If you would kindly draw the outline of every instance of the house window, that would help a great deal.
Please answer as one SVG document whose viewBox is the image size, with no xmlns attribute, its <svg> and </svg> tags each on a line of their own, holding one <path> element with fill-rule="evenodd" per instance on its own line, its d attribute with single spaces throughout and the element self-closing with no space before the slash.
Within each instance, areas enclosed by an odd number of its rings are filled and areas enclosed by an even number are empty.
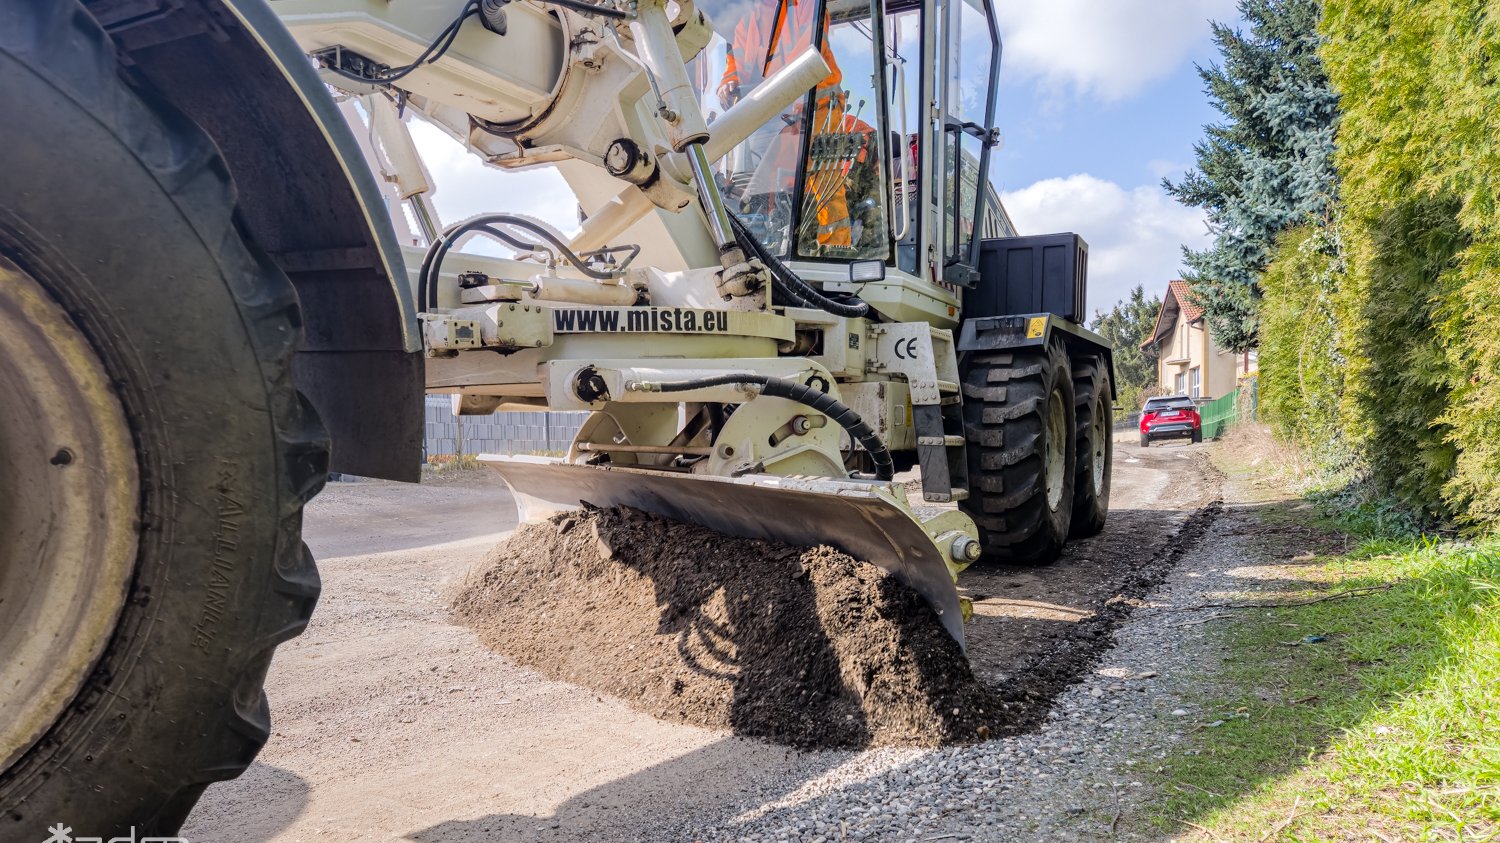
<svg viewBox="0 0 1500 843">
<path fill-rule="evenodd" d="M 1175 376 L 1174 381 L 1174 393 L 1179 395 L 1185 393 L 1185 375 L 1179 371 Z"/>
<path fill-rule="evenodd" d="M 1189 383 L 1188 394 L 1195 399 L 1201 397 L 1201 367 L 1193 367 L 1189 372 Z"/>
<path fill-rule="evenodd" d="M 1184 322 L 1180 327 L 1178 332 L 1179 344 L 1178 358 L 1186 359 L 1189 355 L 1189 326 Z"/>
</svg>

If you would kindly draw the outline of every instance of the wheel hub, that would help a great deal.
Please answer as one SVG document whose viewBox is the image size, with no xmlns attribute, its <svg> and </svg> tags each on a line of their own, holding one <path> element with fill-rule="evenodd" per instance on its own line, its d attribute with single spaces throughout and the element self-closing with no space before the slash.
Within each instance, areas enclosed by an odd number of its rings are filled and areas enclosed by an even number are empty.
<svg viewBox="0 0 1500 843">
<path fill-rule="evenodd" d="M 1048 401 L 1047 422 L 1048 431 L 1045 468 L 1047 503 L 1049 510 L 1056 511 L 1061 506 L 1064 488 L 1064 475 L 1066 468 L 1066 438 L 1068 434 L 1068 427 L 1065 407 L 1060 395 L 1055 392 Z"/>
<path fill-rule="evenodd" d="M 111 636 L 126 598 L 136 556 L 139 489 L 135 451 L 126 417 L 99 357 L 64 310 L 33 277 L 0 255 L 0 607 L 0 760 L 0 770 L 6 769 L 48 730 L 78 693 Z"/>
</svg>

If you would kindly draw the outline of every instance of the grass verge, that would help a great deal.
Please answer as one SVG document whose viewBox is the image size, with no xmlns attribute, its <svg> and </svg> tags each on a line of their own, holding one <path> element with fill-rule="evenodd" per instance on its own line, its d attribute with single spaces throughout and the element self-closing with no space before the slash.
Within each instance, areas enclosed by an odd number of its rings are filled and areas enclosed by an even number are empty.
<svg viewBox="0 0 1500 843">
<path fill-rule="evenodd" d="M 1153 772 L 1159 796 L 1151 817 L 1162 829 L 1224 840 L 1500 840 L 1500 537 L 1455 542 L 1409 532 L 1377 510 L 1297 506 L 1295 502 L 1267 507 L 1262 519 L 1269 529 L 1296 522 L 1351 536 L 1349 552 L 1298 560 L 1286 578 L 1300 580 L 1309 598 L 1354 589 L 1360 595 L 1295 607 L 1235 611 L 1220 630 L 1228 653 L 1221 675 L 1200 703 L 1211 716 Z"/>
</svg>

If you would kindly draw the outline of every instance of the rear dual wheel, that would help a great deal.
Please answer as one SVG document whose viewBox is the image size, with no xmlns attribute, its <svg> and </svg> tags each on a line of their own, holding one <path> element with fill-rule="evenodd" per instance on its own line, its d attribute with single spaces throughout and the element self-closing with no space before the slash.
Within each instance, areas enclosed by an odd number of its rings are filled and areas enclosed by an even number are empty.
<svg viewBox="0 0 1500 843">
<path fill-rule="evenodd" d="M 291 358 L 301 330 L 296 296 L 288 280 L 237 229 L 233 186 L 212 142 L 150 91 L 122 77 L 110 39 L 82 7 L 72 2 L 21 3 L 0 7 L 0 173 L 0 604 L 0 839 L 41 840 L 57 822 L 78 836 L 165 835 L 179 827 L 205 786 L 243 771 L 270 732 L 262 684 L 274 646 L 301 631 L 319 594 L 317 573 L 300 539 L 301 509 L 326 478 L 327 442 L 315 415 L 291 385 Z"/>
<path fill-rule="evenodd" d="M 1112 436 L 1113 416 L 1112 389 L 1108 365 L 1101 356 L 1076 357 L 1072 363 L 1072 376 L 1074 384 L 1077 448 L 1074 506 L 1070 535 L 1076 538 L 1093 536 L 1102 531 L 1107 518 L 1111 483 L 1113 445 Z"/>
<path fill-rule="evenodd" d="M 959 505 L 977 524 L 985 559 L 1014 564 L 1046 564 L 1058 558 L 1068 537 L 1073 519 L 1077 463 L 1075 391 L 1070 361 L 1060 344 L 1054 342 L 1044 348 L 997 352 L 972 352 L 961 362 L 970 496 Z"/>
</svg>

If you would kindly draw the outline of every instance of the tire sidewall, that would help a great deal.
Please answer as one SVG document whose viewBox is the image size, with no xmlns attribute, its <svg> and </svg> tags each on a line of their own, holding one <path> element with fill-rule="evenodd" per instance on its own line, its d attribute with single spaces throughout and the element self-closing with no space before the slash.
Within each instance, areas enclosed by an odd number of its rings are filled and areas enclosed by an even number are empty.
<svg viewBox="0 0 1500 843">
<path fill-rule="evenodd" d="M 1101 476 L 1102 488 L 1095 490 L 1095 499 L 1101 520 L 1106 516 L 1109 508 L 1112 479 L 1114 440 L 1112 421 L 1113 417 L 1112 384 L 1106 373 L 1101 378 L 1101 387 L 1095 395 L 1095 412 L 1106 420 L 1103 430 L 1105 435 L 1104 454 L 1104 467 Z"/>
<path fill-rule="evenodd" d="M 277 343 L 297 340 L 256 333 L 296 297 L 246 281 L 270 276 L 244 245 L 233 217 L 233 192 L 216 150 L 189 123 L 122 85 L 105 39 L 73 4 L 57 4 L 0 50 L 0 65 L 8 69 L 0 110 L 27 116 L 0 130 L 0 247 L 59 301 L 94 348 L 117 389 L 132 429 L 141 477 L 138 557 L 125 608 L 105 652 L 66 713 L 28 753 L 0 776 L 0 837 L 44 838 L 46 824 L 60 821 L 89 837 L 171 832 L 208 782 L 238 774 L 264 739 L 263 644 L 290 636 L 284 618 L 309 611 L 317 586 L 292 594 L 277 564 L 295 556 L 300 501 L 292 501 L 276 422 L 286 401 L 284 372 L 267 368 Z M 51 58 L 53 31 L 61 28 L 72 50 Z M 77 42 L 99 39 L 101 55 L 87 54 Z"/>
</svg>

